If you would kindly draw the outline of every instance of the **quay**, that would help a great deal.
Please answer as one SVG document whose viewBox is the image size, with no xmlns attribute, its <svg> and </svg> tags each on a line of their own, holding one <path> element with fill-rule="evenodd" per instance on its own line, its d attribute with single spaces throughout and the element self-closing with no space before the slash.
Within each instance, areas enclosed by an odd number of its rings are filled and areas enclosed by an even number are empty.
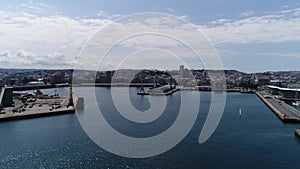
<svg viewBox="0 0 300 169">
<path fill-rule="evenodd" d="M 179 86 L 180 90 L 195 91 L 207 91 L 224 92 L 230 93 L 233 92 L 239 92 L 245 94 L 253 94 L 254 92 L 253 90 L 240 88 L 241 87 L 234 88 L 218 89 L 214 89 L 210 86 L 201 86 L 187 87 Z"/>
<path fill-rule="evenodd" d="M 252 90 L 247 90 L 240 88 L 218 89 L 213 90 L 211 86 L 200 86 L 190 87 L 178 86 L 175 88 L 170 88 L 170 85 L 164 85 L 166 86 L 158 87 L 153 87 L 146 91 L 143 90 L 138 92 L 137 94 L 140 95 L 170 95 L 180 90 L 183 91 L 205 91 L 224 92 L 239 92 L 245 94 L 251 94 L 255 92 Z M 152 87 L 154 85 L 150 85 Z M 148 86 L 146 87 L 149 87 L 149 84 Z"/>
<path fill-rule="evenodd" d="M 81 83 L 77 84 L 73 84 L 73 87 L 139 87 L 143 86 L 139 83 Z M 54 84 L 52 85 L 50 84 L 25 86 L 13 86 L 12 89 L 14 91 L 34 90 L 39 89 L 46 89 L 55 88 L 66 87 L 70 87 L 70 84 L 68 83 L 64 83 L 66 84 Z M 155 83 L 146 83 L 142 85 L 146 87 L 151 87 L 155 85 Z"/>
<path fill-rule="evenodd" d="M 146 95 L 161 96 L 165 96 L 163 95 L 167 96 L 172 94 L 175 93 L 175 92 L 180 90 L 179 88 L 175 88 L 175 86 L 174 85 L 170 86 L 172 85 L 165 85 L 160 87 L 150 88 L 149 90 L 145 91 L 142 89 L 136 94 L 139 95 Z"/>
<path fill-rule="evenodd" d="M 37 99 L 34 101 L 23 104 L 21 102 L 17 103 L 14 107 L 6 107 L 1 110 L 0 119 L 0 121 L 4 121 L 22 119 L 41 117 L 55 115 L 60 115 L 64 114 L 75 113 L 75 106 L 68 106 L 69 97 L 56 97 L 58 98 L 46 99 Z"/>
<path fill-rule="evenodd" d="M 72 84 L 71 82 L 69 96 L 59 96 L 59 94 L 44 94 L 39 88 L 33 94 L 13 92 L 14 89 L 11 87 L 0 87 L 0 121 L 4 121 L 20 119 L 39 117 L 46 116 L 54 115 L 58 115 L 70 113 L 75 113 L 75 108 L 79 99 L 83 105 L 83 98 L 80 99 L 76 98 L 74 102 L 73 100 Z"/>
<path fill-rule="evenodd" d="M 147 87 L 151 87 L 155 85 L 155 83 L 143 83 L 145 84 L 137 83 L 80 83 L 76 84 L 73 84 L 74 87 L 139 87 L 143 86 Z"/>
<path fill-rule="evenodd" d="M 274 96 L 268 93 L 260 91 L 255 92 L 255 93 L 277 116 L 280 119 L 284 122 L 293 123 L 300 123 L 300 111 L 292 107 L 283 101 L 280 100 Z"/>
<path fill-rule="evenodd" d="M 46 84 L 44 85 L 40 85 L 24 86 L 13 86 L 12 89 L 14 91 L 20 91 L 29 90 L 42 89 L 57 88 L 64 87 L 68 87 L 71 85 L 67 83 L 65 84 L 58 84 L 52 85 L 48 84 L 50 85 Z"/>
</svg>

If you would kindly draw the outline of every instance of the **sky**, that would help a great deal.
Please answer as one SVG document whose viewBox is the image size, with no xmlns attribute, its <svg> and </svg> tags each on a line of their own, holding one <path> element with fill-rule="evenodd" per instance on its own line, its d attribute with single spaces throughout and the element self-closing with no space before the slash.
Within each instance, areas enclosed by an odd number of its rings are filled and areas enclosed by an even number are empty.
<svg viewBox="0 0 300 169">
<path fill-rule="evenodd" d="M 46 1 L 28 1 L 13 0 L 9 1 L 0 1 L 0 68 L 45 68 L 49 69 L 66 68 L 73 68 L 83 63 L 82 59 L 90 61 L 83 62 L 89 66 L 93 64 L 104 69 L 123 68 L 153 68 L 178 69 L 182 59 L 188 67 L 196 69 L 211 65 L 209 60 L 199 64 L 188 53 L 184 53 L 184 45 L 175 40 L 177 36 L 183 42 L 190 42 L 189 44 L 196 47 L 195 51 L 206 57 L 217 57 L 211 47 L 217 51 L 221 63 L 224 69 L 234 69 L 246 72 L 257 72 L 287 70 L 300 70 L 300 1 L 288 0 L 265 1 L 257 0 L 229 0 L 225 1 L 217 0 L 204 1 L 198 0 L 183 1 L 175 0 L 153 1 L 139 0 L 125 0 L 119 1 L 115 0 L 67 1 L 56 0 Z M 99 57 L 91 56 L 102 53 L 121 37 L 136 32 L 144 31 L 159 31 L 169 36 L 148 35 L 132 37 L 117 45 L 114 49 L 100 65 Z M 132 18 L 133 14 L 145 12 L 160 12 L 155 17 L 146 15 L 138 19 Z M 90 42 L 97 42 L 101 49 L 89 47 Z M 175 54 L 180 55 L 181 60 L 177 58 L 177 62 L 171 62 Z M 209 48 L 200 47 L 203 41 L 210 44 Z M 127 54 L 125 61 L 118 56 Z M 86 49 L 95 50 L 89 53 Z M 171 35 L 175 37 L 170 39 Z"/>
</svg>

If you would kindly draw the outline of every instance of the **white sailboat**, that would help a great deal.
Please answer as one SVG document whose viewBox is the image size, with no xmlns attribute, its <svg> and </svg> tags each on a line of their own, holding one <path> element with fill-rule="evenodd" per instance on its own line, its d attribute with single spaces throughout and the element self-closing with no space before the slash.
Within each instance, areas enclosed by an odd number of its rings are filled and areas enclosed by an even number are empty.
<svg viewBox="0 0 300 169">
<path fill-rule="evenodd" d="M 291 104 L 294 106 L 299 106 L 300 104 L 300 102 L 296 101 Z"/>
<path fill-rule="evenodd" d="M 297 102 L 298 96 L 298 92 L 295 92 L 295 102 L 292 102 L 292 105 L 295 106 L 299 106 L 300 104 L 300 102 L 298 100 Z"/>
<path fill-rule="evenodd" d="M 241 108 L 239 110 L 239 115 L 241 118 L 243 114 Z"/>
</svg>

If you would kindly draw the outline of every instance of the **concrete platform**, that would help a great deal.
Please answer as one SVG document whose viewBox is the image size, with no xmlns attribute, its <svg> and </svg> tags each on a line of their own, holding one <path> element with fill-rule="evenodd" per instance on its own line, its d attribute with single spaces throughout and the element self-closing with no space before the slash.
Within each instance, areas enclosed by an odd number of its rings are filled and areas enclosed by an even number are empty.
<svg viewBox="0 0 300 169">
<path fill-rule="evenodd" d="M 14 120 L 19 119 L 30 118 L 46 116 L 57 115 L 71 113 L 75 113 L 75 108 L 71 106 L 67 108 L 68 98 L 69 97 L 58 97 L 60 98 L 52 99 L 38 99 L 34 102 L 30 102 L 18 108 L 12 107 L 7 107 L 2 110 L 1 111 L 0 117 L 0 121 Z"/>
<path fill-rule="evenodd" d="M 262 92 L 255 92 L 258 97 L 277 115 L 283 122 L 296 123 L 300 123 L 300 111 L 294 108 L 283 101 L 280 100 L 276 98 L 272 95 L 268 93 Z"/>
<path fill-rule="evenodd" d="M 151 90 L 143 92 L 138 92 L 137 95 L 146 95 L 161 96 L 167 96 L 172 94 L 175 93 L 175 92 L 181 90 L 177 88 L 178 89 L 173 89 L 166 92 L 152 92 Z"/>
</svg>

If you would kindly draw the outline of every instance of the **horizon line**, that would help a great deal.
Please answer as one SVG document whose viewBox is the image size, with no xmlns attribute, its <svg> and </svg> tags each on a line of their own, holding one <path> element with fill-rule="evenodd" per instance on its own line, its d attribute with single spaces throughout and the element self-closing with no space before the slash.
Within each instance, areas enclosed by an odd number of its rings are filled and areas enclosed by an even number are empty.
<svg viewBox="0 0 300 169">
<path fill-rule="evenodd" d="M 132 68 L 120 69 L 102 70 L 97 70 L 83 69 L 65 68 L 30 68 L 0 68 L 0 70 L 6 69 L 19 70 L 47 70 L 51 71 L 51 70 L 55 71 L 62 70 L 70 70 L 91 71 L 110 71 L 127 70 L 150 70 L 167 71 L 176 71 L 180 69 L 167 70 L 169 69 L 163 70 L 146 68 L 144 69 L 136 69 Z M 214 71 L 218 70 L 225 71 L 235 71 L 244 73 L 249 74 L 257 73 L 274 72 L 300 72 L 300 70 L 269 70 L 253 72 L 248 71 L 244 71 L 236 69 L 231 68 L 225 69 L 210 69 L 199 68 L 195 69 L 187 69 L 190 70 L 210 70 Z"/>
</svg>

